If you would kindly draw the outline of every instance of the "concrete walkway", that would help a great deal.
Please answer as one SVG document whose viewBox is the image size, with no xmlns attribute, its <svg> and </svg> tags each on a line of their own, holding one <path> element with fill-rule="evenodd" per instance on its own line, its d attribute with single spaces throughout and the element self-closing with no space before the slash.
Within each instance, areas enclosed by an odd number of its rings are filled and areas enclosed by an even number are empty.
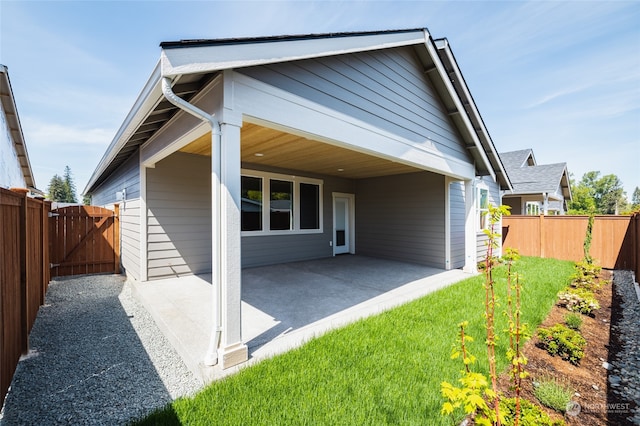
<svg viewBox="0 0 640 426">
<path fill-rule="evenodd" d="M 242 273 L 242 336 L 249 349 L 250 362 L 224 370 L 217 367 L 206 367 L 201 363 L 210 340 L 211 326 L 211 275 L 190 276 L 140 283 L 132 283 L 135 294 L 152 315 L 160 328 L 194 374 L 206 382 L 220 378 L 256 361 L 284 352 L 328 331 L 423 296 L 467 277 L 461 270 L 444 270 L 418 265 L 351 255 L 345 255 L 325 259 L 246 269 Z"/>
</svg>

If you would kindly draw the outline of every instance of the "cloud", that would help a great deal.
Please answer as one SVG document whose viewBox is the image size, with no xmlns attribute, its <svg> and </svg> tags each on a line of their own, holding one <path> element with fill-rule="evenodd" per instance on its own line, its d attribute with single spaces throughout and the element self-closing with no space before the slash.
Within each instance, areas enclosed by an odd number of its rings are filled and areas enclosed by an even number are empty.
<svg viewBox="0 0 640 426">
<path fill-rule="evenodd" d="M 35 119 L 28 119 L 23 121 L 23 130 L 28 146 L 37 149 L 36 147 L 56 145 L 98 145 L 104 147 L 108 146 L 114 134 L 113 128 L 105 128 L 86 126 L 71 126 L 55 123 L 45 122 Z"/>
</svg>

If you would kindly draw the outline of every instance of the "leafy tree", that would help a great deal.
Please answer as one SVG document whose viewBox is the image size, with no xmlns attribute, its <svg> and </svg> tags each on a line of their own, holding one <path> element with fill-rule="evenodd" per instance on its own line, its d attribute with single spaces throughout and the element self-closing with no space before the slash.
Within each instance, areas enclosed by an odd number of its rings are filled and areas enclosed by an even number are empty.
<svg viewBox="0 0 640 426">
<path fill-rule="evenodd" d="M 75 203 L 77 202 L 75 185 L 72 177 L 70 168 L 66 165 L 63 178 L 56 174 L 52 177 L 47 191 L 49 200 L 58 202 Z"/>
<path fill-rule="evenodd" d="M 611 174 L 600 177 L 600 171 L 591 171 L 584 174 L 580 182 L 576 185 L 573 179 L 571 181 L 573 200 L 569 203 L 569 214 L 616 214 L 627 209 L 627 203 L 621 180 L 616 175 Z"/>
<path fill-rule="evenodd" d="M 633 211 L 640 209 L 640 187 L 635 187 L 632 197 L 632 207 L 631 207 Z"/>
</svg>

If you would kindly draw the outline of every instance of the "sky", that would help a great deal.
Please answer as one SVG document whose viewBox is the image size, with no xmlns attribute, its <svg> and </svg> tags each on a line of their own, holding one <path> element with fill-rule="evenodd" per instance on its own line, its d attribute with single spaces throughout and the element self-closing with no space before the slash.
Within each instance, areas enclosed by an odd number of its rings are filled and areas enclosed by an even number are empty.
<svg viewBox="0 0 640 426">
<path fill-rule="evenodd" d="M 634 188 L 640 185 L 640 1 L 336 1 L 70 1 L 0 1 L 0 63 L 7 66 L 37 187 L 45 191 L 54 174 L 62 175 L 68 164 L 80 194 L 160 58 L 160 43 L 166 41 L 418 28 L 427 28 L 433 38 L 447 38 L 498 152 L 532 148 L 538 164 L 567 163 L 568 170 L 578 182 L 587 171 L 618 175 L 630 200 Z"/>
</svg>

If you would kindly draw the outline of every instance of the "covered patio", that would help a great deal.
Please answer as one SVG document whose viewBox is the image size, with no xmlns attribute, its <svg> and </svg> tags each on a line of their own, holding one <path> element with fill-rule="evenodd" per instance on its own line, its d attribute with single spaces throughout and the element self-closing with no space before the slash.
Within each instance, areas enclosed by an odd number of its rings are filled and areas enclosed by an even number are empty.
<svg viewBox="0 0 640 426">
<path fill-rule="evenodd" d="M 209 344 L 212 324 L 211 313 L 211 275 L 196 275 L 145 282 L 131 281 L 135 294 L 153 317 L 191 371 L 205 383 L 235 372 L 243 365 L 247 365 L 294 348 L 313 338 L 331 330 L 415 299 L 470 276 L 458 269 L 448 271 L 421 265 L 356 255 L 343 255 L 329 258 L 244 269 L 242 276 L 241 334 L 249 350 L 249 362 L 232 368 L 223 369 L 219 366 L 205 367 L 202 360 Z"/>
</svg>

